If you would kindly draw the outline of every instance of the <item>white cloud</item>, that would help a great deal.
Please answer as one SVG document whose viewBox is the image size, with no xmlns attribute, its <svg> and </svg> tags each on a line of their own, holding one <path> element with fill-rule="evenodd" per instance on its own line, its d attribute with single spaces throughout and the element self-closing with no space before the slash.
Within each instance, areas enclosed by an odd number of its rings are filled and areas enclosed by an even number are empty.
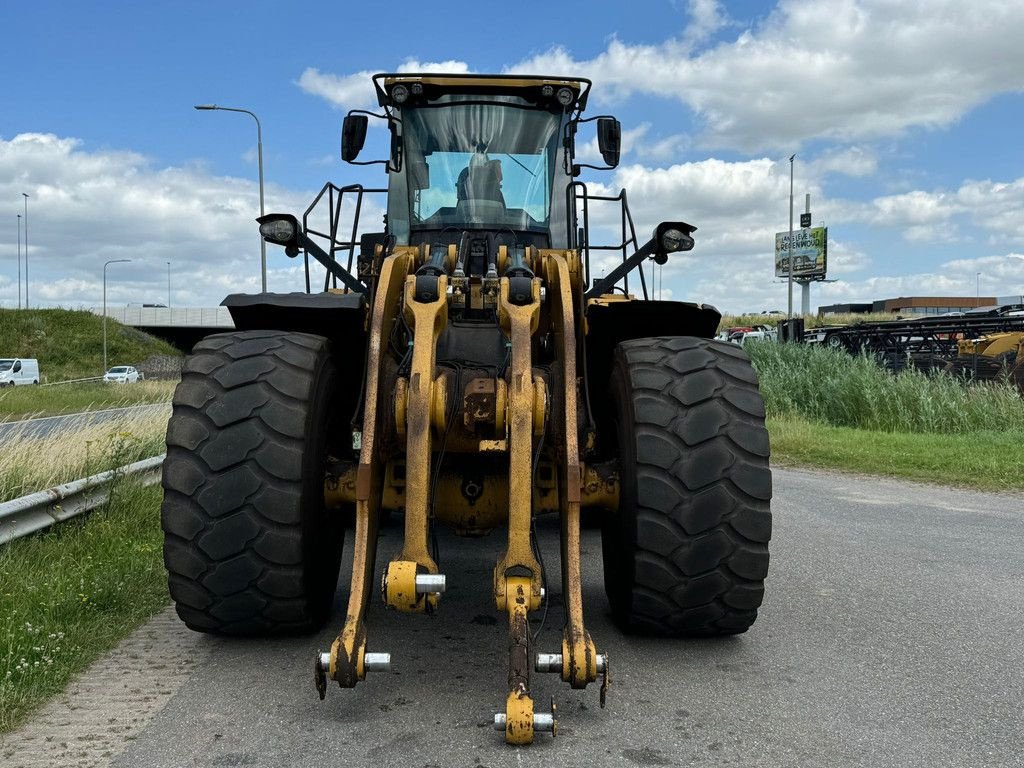
<svg viewBox="0 0 1024 768">
<path fill-rule="evenodd" d="M 47 134 L 21 134 L 9 140 L 0 139 L 0 199 L 20 199 L 21 191 L 30 193 L 30 302 L 71 306 L 98 305 L 102 299 L 102 264 L 111 259 L 131 258 L 131 263 L 111 265 L 108 271 L 108 302 L 119 303 L 166 302 L 166 261 L 172 264 L 172 305 L 210 306 L 218 304 L 227 293 L 259 290 L 259 238 L 255 219 L 259 210 L 258 185 L 251 180 L 212 176 L 201 167 L 154 168 L 145 157 L 128 151 L 89 151 L 79 140 Z M 268 288 L 279 291 L 302 290 L 301 262 L 287 259 L 280 248 L 268 245 Z M 17 306 L 17 250 L 14 236 L 0 243 L 0 305 Z M 272 184 L 267 186 L 267 209 L 302 211 L 314 194 L 290 191 Z M 379 222 L 380 209 L 370 203 L 363 222 Z M 322 281 L 323 270 L 317 267 L 312 282 Z"/>
<path fill-rule="evenodd" d="M 815 178 L 819 178 L 829 173 L 835 173 L 855 177 L 864 177 L 873 175 L 878 169 L 878 157 L 871 149 L 858 146 L 848 147 L 831 149 L 824 152 L 811 163 L 806 175 Z"/>
<path fill-rule="evenodd" d="M 636 93 L 680 100 L 705 121 L 704 145 L 753 151 L 792 147 L 808 139 L 863 140 L 899 134 L 911 127 L 937 128 L 950 125 L 970 109 L 999 93 L 1024 91 L 1024 4 L 997 1 L 964 3 L 959 0 L 934 0 L 924 3 L 902 3 L 891 0 L 783 0 L 761 25 L 743 31 L 736 37 L 695 54 L 691 43 L 720 26 L 720 21 L 708 22 L 704 10 L 714 4 L 694 3 L 693 21 L 681 37 L 656 44 L 633 45 L 614 38 L 603 52 L 591 59 L 577 59 L 568 48 L 557 47 L 519 62 L 509 71 L 577 73 L 595 80 L 595 98 L 619 98 Z"/>
<path fill-rule="evenodd" d="M 354 74 L 340 76 L 321 72 L 315 68 L 307 68 L 298 79 L 297 83 L 301 89 L 310 94 L 322 97 L 336 107 L 343 109 L 365 109 L 377 105 L 372 79 L 373 75 L 383 71 L 392 71 L 382 69 L 361 71 Z M 454 60 L 436 62 L 424 61 L 409 58 L 392 70 L 398 72 L 424 72 L 467 73 L 471 70 L 466 62 Z"/>
<path fill-rule="evenodd" d="M 298 79 L 297 83 L 304 92 L 323 98 L 336 107 L 344 109 L 366 108 L 375 102 L 371 79 L 375 71 L 365 70 L 350 75 L 340 76 L 321 72 L 315 68 L 307 68 Z"/>
<path fill-rule="evenodd" d="M 254 219 L 258 210 L 258 187 L 251 179 L 217 178 L 201 167 L 156 168 L 139 153 L 90 150 L 74 139 L 44 134 L 24 134 L 0 142 L 0 197 L 17 200 L 23 190 L 31 194 L 33 300 L 74 306 L 98 304 L 102 296 L 102 264 L 112 258 L 131 258 L 134 263 L 111 266 L 107 295 L 112 304 L 166 300 L 166 261 L 172 261 L 173 305 L 215 305 L 229 292 L 258 290 L 259 248 Z M 662 272 L 664 287 L 677 299 L 705 301 L 734 311 L 784 308 L 786 289 L 773 276 L 773 235 L 785 228 L 788 210 L 788 164 L 764 158 L 733 162 L 712 158 L 660 168 L 631 163 L 589 187 L 595 194 L 614 194 L 626 186 L 641 244 L 658 221 L 681 219 L 699 226 L 694 252 L 672 256 Z M 935 232 L 973 223 L 984 228 L 976 238 L 996 237 L 1006 241 L 1018 236 L 1024 181 L 968 181 L 955 191 L 918 190 L 858 205 L 829 198 L 812 186 L 815 209 L 831 223 L 830 273 L 842 282 L 812 287 L 814 303 L 928 293 L 973 295 L 976 272 L 982 272 L 983 291 L 1002 294 L 1024 291 L 1020 250 L 987 248 L 988 256 L 947 262 L 902 278 L 863 278 L 877 260 L 855 237 L 861 230 L 849 226 L 837 241 L 838 222 L 866 221 L 871 230 L 888 227 Z M 301 263 L 286 259 L 279 248 L 268 247 L 270 290 L 297 290 L 302 286 Z M 0 243 L 0 302 L 14 307 L 17 295 L 14 233 Z M 618 239 L 619 210 L 593 208 L 594 244 L 606 244 Z M 267 193 L 269 210 L 302 210 L 313 194 L 270 186 Z M 630 141 L 643 142 L 650 130 L 642 125 L 626 132 Z M 379 222 L 379 208 L 365 213 L 364 223 Z M 602 272 L 602 262 L 595 254 L 595 274 Z M 312 284 L 322 283 L 322 270 L 317 270 Z M 603 261 L 605 271 L 616 257 Z"/>
</svg>

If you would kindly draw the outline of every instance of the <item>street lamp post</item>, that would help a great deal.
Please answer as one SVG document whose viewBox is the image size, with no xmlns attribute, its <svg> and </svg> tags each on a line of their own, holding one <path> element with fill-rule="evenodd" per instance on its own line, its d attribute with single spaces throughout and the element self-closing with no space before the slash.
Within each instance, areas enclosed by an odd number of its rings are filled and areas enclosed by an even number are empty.
<svg viewBox="0 0 1024 768">
<path fill-rule="evenodd" d="M 260 201 L 260 214 L 262 219 L 265 213 L 264 204 L 264 183 L 261 126 L 259 119 L 253 112 L 245 109 L 219 106 L 214 104 L 195 105 L 194 109 L 202 111 L 210 111 L 217 110 L 243 113 L 249 115 L 255 120 L 257 127 L 258 149 L 259 189 Z M 261 234 L 260 238 L 261 258 L 261 278 L 262 292 L 266 293 L 267 289 L 266 243 Z"/>
<path fill-rule="evenodd" d="M 22 296 L 21 259 L 21 214 L 17 214 L 18 224 L 18 309 L 20 310 L 22 306 L 21 302 Z"/>
<path fill-rule="evenodd" d="M 980 306 L 980 270 L 976 274 L 976 306 Z"/>
<path fill-rule="evenodd" d="M 103 268 L 103 370 L 104 375 L 108 369 L 107 352 L 107 323 L 106 300 L 106 285 L 107 267 L 113 263 L 121 263 L 130 262 L 130 259 L 117 259 L 106 261 Z"/>
<path fill-rule="evenodd" d="M 171 307 L 171 262 L 167 261 L 167 306 L 169 310 Z"/>
<path fill-rule="evenodd" d="M 25 237 L 25 308 L 29 309 L 29 269 L 28 220 L 27 205 L 29 197 L 28 193 L 22 193 L 24 198 Z"/>
<path fill-rule="evenodd" d="M 789 207 L 789 229 L 788 252 L 788 311 L 787 318 L 792 320 L 793 312 L 793 256 L 792 252 L 793 232 L 793 173 L 795 153 L 789 157 L 790 167 L 790 184 Z"/>
</svg>

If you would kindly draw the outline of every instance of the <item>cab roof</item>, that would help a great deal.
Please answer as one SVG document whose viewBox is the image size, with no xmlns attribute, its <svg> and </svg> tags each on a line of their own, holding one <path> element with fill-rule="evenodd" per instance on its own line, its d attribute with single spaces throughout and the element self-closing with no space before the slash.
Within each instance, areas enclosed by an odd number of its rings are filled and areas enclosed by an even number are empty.
<svg viewBox="0 0 1024 768">
<path fill-rule="evenodd" d="M 399 106 L 391 95 L 395 85 L 402 84 L 410 88 L 414 83 L 422 87 L 422 93 L 411 96 L 410 100 L 418 98 L 428 102 L 446 94 L 464 94 L 469 96 L 516 95 L 539 104 L 552 103 L 559 89 L 568 88 L 573 92 L 573 100 L 567 108 L 581 111 L 585 108 L 592 82 L 585 78 L 571 78 L 552 76 L 520 75 L 419 73 L 380 73 L 372 76 L 380 107 Z"/>
</svg>

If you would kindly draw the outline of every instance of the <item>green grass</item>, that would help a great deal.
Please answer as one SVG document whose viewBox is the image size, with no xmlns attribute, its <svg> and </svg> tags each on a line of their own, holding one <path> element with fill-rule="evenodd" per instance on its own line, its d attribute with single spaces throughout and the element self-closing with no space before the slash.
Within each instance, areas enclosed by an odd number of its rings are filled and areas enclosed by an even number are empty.
<svg viewBox="0 0 1024 768">
<path fill-rule="evenodd" d="M 0 546 L 0 733 L 8 732 L 51 696 L 63 690 L 73 676 L 115 646 L 124 637 L 168 603 L 166 580 L 161 558 L 162 539 L 159 522 L 160 487 L 143 488 L 125 480 L 116 489 L 110 503 L 84 517 L 65 522 L 46 532 Z"/>
<path fill-rule="evenodd" d="M 954 377 L 942 375 L 927 375 L 915 369 L 907 369 L 896 375 L 886 372 L 867 357 L 854 357 L 844 352 L 817 346 L 752 342 L 744 346 L 758 372 L 767 411 L 771 416 L 796 416 L 826 425 L 852 427 L 879 432 L 963 434 L 984 431 L 1015 434 L 1024 440 L 1024 400 L 1013 385 L 1002 383 L 981 383 L 969 386 Z"/>
<path fill-rule="evenodd" d="M 949 376 L 929 376 L 911 368 L 893 376 L 867 358 L 815 346 L 751 342 L 745 345 L 757 370 L 766 406 L 773 462 L 888 476 L 993 491 L 1024 489 L 1020 458 L 1024 439 L 1024 400 L 1013 385 L 994 383 L 970 385 Z"/>
<path fill-rule="evenodd" d="M 121 385 L 97 383 L 88 383 L 50 387 L 23 386 L 0 388 L 0 421 L 71 413 L 149 403 L 170 402 L 177 381 L 144 381 L 138 383 Z"/>
<path fill-rule="evenodd" d="M 12 356 L 38 359 L 41 381 L 50 382 L 103 375 L 103 318 L 89 312 L 59 309 L 19 310 L 0 309 L 0 357 Z M 137 329 L 123 325 L 107 318 L 108 365 L 137 365 L 152 355 L 181 355 L 174 347 Z"/>
<path fill-rule="evenodd" d="M 1024 489 L 1024 476 L 1021 472 L 1021 433 L 987 431 L 965 434 L 895 433 L 825 425 L 796 416 L 775 416 L 768 419 L 773 464 L 788 466 L 805 466 L 865 474 L 889 476 L 923 482 L 988 491 L 1011 491 Z"/>
</svg>

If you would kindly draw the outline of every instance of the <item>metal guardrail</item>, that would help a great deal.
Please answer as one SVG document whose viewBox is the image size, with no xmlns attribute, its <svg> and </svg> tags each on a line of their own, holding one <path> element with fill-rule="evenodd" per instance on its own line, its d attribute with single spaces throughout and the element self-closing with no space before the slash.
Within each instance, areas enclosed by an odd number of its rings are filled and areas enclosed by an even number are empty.
<svg viewBox="0 0 1024 768">
<path fill-rule="evenodd" d="M 43 387 L 86 382 L 99 381 L 103 379 L 103 376 L 95 376 L 93 377 L 89 377 L 77 379 L 57 381 L 55 382 L 48 382 L 40 384 L 39 386 Z"/>
<path fill-rule="evenodd" d="M 111 486 L 116 478 L 130 476 L 145 485 L 152 485 L 160 480 L 160 470 L 166 454 L 154 457 L 12 500 L 0 503 L 0 544 L 22 537 L 101 506 L 109 499 Z"/>
</svg>

